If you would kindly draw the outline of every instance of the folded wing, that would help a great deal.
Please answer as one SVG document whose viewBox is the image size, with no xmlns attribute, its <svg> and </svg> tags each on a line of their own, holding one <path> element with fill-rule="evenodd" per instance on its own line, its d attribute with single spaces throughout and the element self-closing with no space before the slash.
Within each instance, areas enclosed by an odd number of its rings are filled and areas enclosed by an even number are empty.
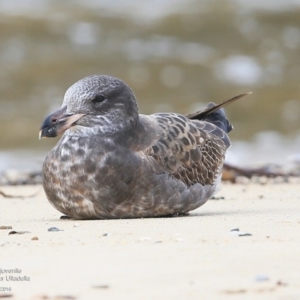
<svg viewBox="0 0 300 300">
<path fill-rule="evenodd" d="M 159 165 L 161 169 L 169 173 L 176 178 L 182 181 L 189 186 L 198 183 L 205 185 L 212 185 L 220 173 L 224 160 L 226 150 L 230 144 L 227 134 L 221 129 L 215 125 L 208 122 L 196 120 L 191 120 L 182 115 L 173 113 L 158 113 L 150 116 L 156 120 L 161 132 L 160 138 L 150 147 L 145 150 L 145 154 L 153 158 Z"/>
</svg>

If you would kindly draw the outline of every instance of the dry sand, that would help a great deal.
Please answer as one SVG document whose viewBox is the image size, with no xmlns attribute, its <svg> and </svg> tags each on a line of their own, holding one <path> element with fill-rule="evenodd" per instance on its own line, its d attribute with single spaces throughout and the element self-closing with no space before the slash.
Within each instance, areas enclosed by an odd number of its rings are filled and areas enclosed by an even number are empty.
<svg viewBox="0 0 300 300">
<path fill-rule="evenodd" d="M 13 276 L 27 276 L 31 281 L 6 281 L 6 274 L 0 274 L 0 294 L 11 294 L 11 299 L 280 299 L 285 300 L 300 299 L 300 196 L 299 181 L 289 184 L 272 182 L 265 185 L 253 184 L 223 184 L 223 188 L 217 196 L 225 198 L 220 200 L 212 200 L 185 217 L 143 219 L 86 221 L 60 220 L 61 214 L 50 206 L 40 186 L 2 187 L 1 190 L 10 194 L 28 195 L 38 190 L 36 197 L 23 199 L 11 199 L 0 196 L 0 226 L 12 226 L 12 229 L 0 229 L 0 271 L 16 268 L 22 272 Z M 246 236 L 239 236 L 229 231 L 237 227 L 241 232 L 253 234 Z M 48 232 L 49 227 L 57 227 L 63 231 Z M 23 234 L 7 234 L 12 231 L 29 231 Z M 11 292 L 4 292 L 2 288 L 11 288 Z"/>
</svg>

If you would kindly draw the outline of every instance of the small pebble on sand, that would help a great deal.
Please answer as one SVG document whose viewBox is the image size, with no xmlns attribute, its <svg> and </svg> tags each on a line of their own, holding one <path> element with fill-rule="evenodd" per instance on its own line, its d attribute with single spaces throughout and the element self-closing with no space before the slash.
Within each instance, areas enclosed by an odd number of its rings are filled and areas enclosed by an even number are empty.
<svg viewBox="0 0 300 300">
<path fill-rule="evenodd" d="M 49 230 L 48 231 L 52 232 L 63 231 L 63 230 L 56 227 L 51 227 L 47 229 Z"/>
</svg>

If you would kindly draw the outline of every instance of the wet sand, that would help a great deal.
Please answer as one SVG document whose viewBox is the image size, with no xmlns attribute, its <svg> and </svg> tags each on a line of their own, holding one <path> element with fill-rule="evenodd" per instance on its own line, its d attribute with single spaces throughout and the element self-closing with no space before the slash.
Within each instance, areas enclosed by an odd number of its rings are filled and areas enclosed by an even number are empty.
<svg viewBox="0 0 300 300">
<path fill-rule="evenodd" d="M 300 181 L 296 179 L 293 183 L 243 184 L 224 184 L 217 196 L 223 199 L 211 200 L 203 206 L 184 217 L 120 220 L 77 221 L 60 219 L 61 214 L 48 203 L 41 186 L 1 187 L 0 190 L 8 194 L 19 195 L 28 195 L 39 191 L 35 197 L 22 199 L 11 199 L 0 196 L 0 226 L 11 226 L 13 229 L 0 229 L 0 296 L 4 294 L 12 295 L 11 299 L 187 299 L 300 299 Z M 11 275 L 25 279 L 22 281 L 9 280 Z M 27 231 L 22 234 L 8 234 L 12 231 Z M 56 227 L 62 231 L 47 231 L 52 227 Z M 21 273 L 6 274 L 10 269 Z"/>
</svg>

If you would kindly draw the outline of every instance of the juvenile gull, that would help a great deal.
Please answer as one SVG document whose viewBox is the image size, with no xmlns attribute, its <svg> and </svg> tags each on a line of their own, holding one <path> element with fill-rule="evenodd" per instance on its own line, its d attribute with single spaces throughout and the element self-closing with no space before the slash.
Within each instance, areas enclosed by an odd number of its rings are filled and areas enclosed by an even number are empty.
<svg viewBox="0 0 300 300">
<path fill-rule="evenodd" d="M 212 103 L 203 111 L 185 116 L 174 113 L 158 113 L 150 115 L 139 114 L 136 99 L 131 89 L 120 79 L 103 75 L 94 75 L 85 78 L 72 85 L 67 91 L 61 108 L 46 118 L 40 129 L 40 137 L 54 137 L 64 132 L 63 136 L 47 156 L 43 165 L 43 186 L 48 199 L 56 209 L 68 216 L 77 219 L 100 219 L 152 217 L 186 213 L 204 204 L 217 191 L 221 178 L 221 172 L 226 150 L 231 145 L 227 133 L 233 128 L 226 118 L 222 106 L 240 98 L 246 94 L 240 95 L 216 106 Z"/>
</svg>

